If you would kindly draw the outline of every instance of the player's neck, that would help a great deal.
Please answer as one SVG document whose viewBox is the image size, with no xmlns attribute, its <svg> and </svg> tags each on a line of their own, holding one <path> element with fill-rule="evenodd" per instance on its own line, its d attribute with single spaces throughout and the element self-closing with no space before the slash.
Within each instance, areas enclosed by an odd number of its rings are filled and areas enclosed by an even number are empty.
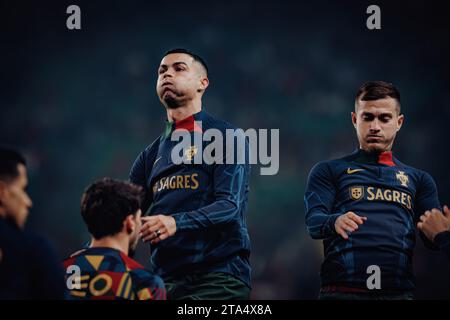
<svg viewBox="0 0 450 320">
<path fill-rule="evenodd" d="M 103 247 L 112 248 L 120 251 L 128 255 L 129 245 L 128 239 L 124 238 L 119 233 L 118 235 L 105 237 L 97 240 L 98 239 L 93 239 L 91 246 L 92 248 L 99 247 Z"/>
<path fill-rule="evenodd" d="M 202 107 L 202 104 L 200 99 L 195 101 L 190 101 L 185 105 L 179 107 L 175 109 L 166 109 L 167 111 L 167 117 L 168 121 L 172 122 L 173 121 L 180 121 L 201 111 Z"/>
<path fill-rule="evenodd" d="M 9 216 L 8 215 L 6 209 L 2 208 L 0 208 L 0 219 L 17 229 L 22 230 L 24 229 L 23 226 L 20 226 L 13 217 Z M 1 247 L 0 250 L 1 252 Z"/>
<path fill-rule="evenodd" d="M 359 149 L 369 154 L 381 154 L 387 152 L 392 152 L 392 146 L 387 147 L 389 148 L 376 150 L 371 150 L 367 148 L 365 148 L 360 145 Z"/>
</svg>

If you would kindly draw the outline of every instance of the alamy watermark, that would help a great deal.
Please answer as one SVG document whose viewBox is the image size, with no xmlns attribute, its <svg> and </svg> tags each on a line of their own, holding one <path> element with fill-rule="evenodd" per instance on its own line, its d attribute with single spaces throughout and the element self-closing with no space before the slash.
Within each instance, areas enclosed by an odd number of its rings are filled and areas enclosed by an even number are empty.
<svg viewBox="0 0 450 320">
<path fill-rule="evenodd" d="M 369 290 L 375 290 L 373 289 L 380 290 L 381 288 L 381 270 L 379 266 L 377 265 L 371 265 L 367 267 L 366 273 L 370 275 L 366 281 L 366 285 Z"/>
<path fill-rule="evenodd" d="M 240 164 L 261 164 L 260 175 L 276 175 L 279 170 L 279 129 L 248 129 L 244 131 L 243 129 L 226 129 L 225 133 L 218 129 L 212 128 L 202 131 L 202 121 L 195 121 L 195 128 L 200 128 L 191 135 L 191 132 L 185 129 L 177 129 L 172 132 L 171 141 L 178 142 L 173 148 L 171 154 L 171 161 L 175 164 Z"/>
<path fill-rule="evenodd" d="M 381 28 L 381 10 L 379 6 L 377 5 L 371 5 L 367 7 L 366 13 L 371 15 L 366 19 L 366 25 L 369 30 L 380 30 Z"/>
</svg>

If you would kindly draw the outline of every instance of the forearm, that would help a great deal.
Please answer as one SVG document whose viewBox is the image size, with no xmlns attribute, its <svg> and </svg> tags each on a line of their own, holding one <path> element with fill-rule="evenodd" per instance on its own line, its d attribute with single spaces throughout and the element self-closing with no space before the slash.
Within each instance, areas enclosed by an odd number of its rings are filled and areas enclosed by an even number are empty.
<svg viewBox="0 0 450 320">
<path fill-rule="evenodd" d="M 211 204 L 193 211 L 176 213 L 172 215 L 176 222 L 177 230 L 195 230 L 228 223 L 234 219 L 239 212 L 240 206 L 235 200 L 221 199 Z"/>
<path fill-rule="evenodd" d="M 248 166 L 240 165 L 218 165 L 215 170 L 214 179 L 214 193 L 215 201 L 203 207 L 191 211 L 172 214 L 176 222 L 177 230 L 192 230 L 208 228 L 217 225 L 227 224 L 238 216 L 246 202 L 248 187 L 249 170 Z"/>
<path fill-rule="evenodd" d="M 439 249 L 434 242 L 433 242 L 429 239 L 428 238 L 423 232 L 419 232 L 421 238 L 423 243 L 426 248 L 431 250 L 435 250 L 435 251 Z"/>
<path fill-rule="evenodd" d="M 305 222 L 308 232 L 313 239 L 324 239 L 337 234 L 334 226 L 336 219 L 342 214 L 338 213 L 333 213 L 332 210 L 336 192 L 331 171 L 325 163 L 319 163 L 313 167 L 309 175 L 304 197 L 305 209 Z"/>
<path fill-rule="evenodd" d="M 337 218 L 341 215 L 341 213 L 331 214 L 317 209 L 315 210 L 310 210 L 306 215 L 306 224 L 308 232 L 313 239 L 324 239 L 332 236 L 336 234 L 335 227 L 335 222 Z"/>
<path fill-rule="evenodd" d="M 450 231 L 444 231 L 446 232 L 442 232 L 436 235 L 434 240 L 435 244 L 440 250 L 444 252 L 450 257 Z"/>
</svg>

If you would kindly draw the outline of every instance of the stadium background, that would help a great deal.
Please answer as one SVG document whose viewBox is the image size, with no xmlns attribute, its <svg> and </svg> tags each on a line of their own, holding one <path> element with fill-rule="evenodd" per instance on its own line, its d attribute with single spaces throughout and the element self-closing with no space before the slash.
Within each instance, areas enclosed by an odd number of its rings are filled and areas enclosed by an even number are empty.
<svg viewBox="0 0 450 320">
<path fill-rule="evenodd" d="M 125 179 L 135 156 L 163 130 L 165 113 L 155 94 L 156 70 L 164 51 L 176 47 L 185 47 L 197 52 L 207 60 L 210 68 L 210 86 L 204 98 L 204 109 L 244 128 L 279 128 L 281 136 L 280 151 L 280 170 L 277 176 L 259 176 L 257 166 L 253 169 L 248 215 L 248 223 L 252 240 L 253 298 L 276 299 L 315 299 L 318 292 L 322 245 L 307 236 L 304 224 L 303 192 L 308 172 L 314 163 L 349 153 L 358 145 L 350 120 L 355 90 L 366 80 L 385 80 L 395 83 L 401 91 L 406 122 L 398 138 L 394 149 L 399 158 L 408 164 L 428 171 L 436 179 L 442 203 L 450 203 L 449 144 L 450 97 L 449 90 L 449 24 L 444 2 L 376 2 L 382 9 L 382 31 L 370 31 L 365 28 L 367 2 L 345 1 L 333 2 L 320 0 L 303 2 L 197 1 L 193 2 L 145 1 L 1 1 L 0 143 L 19 147 L 29 159 L 30 181 L 29 192 L 35 202 L 27 226 L 49 238 L 62 258 L 82 245 L 89 238 L 79 214 L 79 201 L 84 188 L 95 179 L 106 176 Z M 417 278 L 417 299 L 450 298 L 450 261 L 441 254 L 427 251 L 419 239 L 414 261 Z M 66 30 L 66 7 L 71 4 L 79 4 L 82 12 L 82 31 Z M 148 248 L 140 246 L 137 258 L 148 265 Z"/>
</svg>

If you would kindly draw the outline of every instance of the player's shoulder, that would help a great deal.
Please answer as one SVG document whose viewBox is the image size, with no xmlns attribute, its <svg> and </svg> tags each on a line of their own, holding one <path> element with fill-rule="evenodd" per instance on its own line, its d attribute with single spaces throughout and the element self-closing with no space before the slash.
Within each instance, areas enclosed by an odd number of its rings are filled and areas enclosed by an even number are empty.
<svg viewBox="0 0 450 320">
<path fill-rule="evenodd" d="M 3 219 L 0 219 L 0 244 L 4 251 L 6 249 L 12 252 L 17 256 L 22 256 L 28 258 L 36 257 L 40 254 L 44 253 L 51 249 L 50 243 L 44 238 L 30 231 L 26 231 L 22 230 L 17 227 L 12 223 Z"/>
<path fill-rule="evenodd" d="M 54 250 L 53 246 L 48 239 L 42 236 L 30 231 L 25 231 L 23 234 L 23 241 L 25 241 L 21 244 L 26 244 L 27 247 L 30 252 L 37 255 L 43 253 L 49 252 L 53 252 Z"/>
<path fill-rule="evenodd" d="M 83 257 L 85 252 L 87 249 L 88 248 L 83 248 L 71 253 L 62 260 L 64 261 L 62 261 L 65 268 L 69 267 L 68 266 L 76 264 L 77 260 L 78 260 Z"/>
<path fill-rule="evenodd" d="M 12 245 L 15 245 L 19 246 L 21 241 L 24 236 L 22 231 L 16 227 L 10 222 L 5 219 L 0 218 L 0 241 L 5 242 L 7 242 Z"/>
<path fill-rule="evenodd" d="M 202 119 L 202 129 L 204 130 L 208 129 L 213 128 L 217 129 L 221 131 L 225 131 L 227 129 L 232 129 L 234 130 L 241 129 L 239 128 L 233 124 L 223 119 L 209 113 L 205 111 L 202 111 L 202 115 L 200 119 L 201 121 Z"/>
<path fill-rule="evenodd" d="M 27 230 L 23 230 L 17 227 L 11 222 L 4 219 L 0 219 L 0 231 L 2 236 L 6 236 L 11 240 L 18 241 L 17 244 L 21 246 L 29 246 L 36 247 L 41 245 L 45 246 L 49 244 L 47 240 L 43 237 L 31 231 Z"/>
<path fill-rule="evenodd" d="M 161 277 L 154 273 L 148 270 L 144 267 L 134 260 L 128 257 L 127 256 L 124 260 L 127 266 L 128 271 L 136 286 L 137 287 L 154 287 L 152 288 L 164 287 L 164 283 Z"/>
<path fill-rule="evenodd" d="M 161 137 L 161 135 L 160 134 L 157 138 L 148 145 L 145 148 L 145 149 L 141 152 L 147 156 L 153 154 L 151 153 L 157 152 L 158 146 L 159 148 L 159 144 Z"/>
<path fill-rule="evenodd" d="M 145 147 L 138 155 L 134 163 L 133 168 L 143 168 L 147 167 L 145 165 L 149 159 L 151 159 L 155 158 L 158 152 L 159 144 L 161 138 L 161 134 L 150 144 Z"/>
<path fill-rule="evenodd" d="M 108 271 L 123 272 L 127 271 L 125 264 L 122 259 L 120 251 L 112 248 L 94 247 L 93 249 L 92 247 L 79 250 L 71 254 L 67 258 L 63 260 L 63 264 L 65 268 L 71 265 L 77 265 L 83 269 L 90 269 L 94 268 L 95 270 L 110 269 L 112 265 L 114 268 Z"/>
<path fill-rule="evenodd" d="M 129 272 L 133 279 L 136 283 L 141 284 L 145 283 L 145 284 L 150 286 L 159 287 L 163 286 L 164 283 L 161 277 L 154 273 L 144 268 L 137 268 L 135 269 L 129 271 Z"/>
<path fill-rule="evenodd" d="M 414 167 L 410 165 L 408 165 L 402 162 L 397 159 L 395 159 L 395 163 L 398 168 L 408 173 L 416 176 L 423 181 L 434 180 L 430 173 L 422 169 Z"/>
<path fill-rule="evenodd" d="M 124 253 L 122 252 L 120 252 L 120 257 L 124 265 L 126 266 L 127 270 L 131 271 L 144 269 L 144 267 L 139 263 Z"/>
<path fill-rule="evenodd" d="M 426 171 L 422 169 L 413 168 L 411 167 L 417 175 L 422 183 L 422 185 L 428 187 L 433 186 L 433 188 L 436 188 L 436 184 L 431 174 Z"/>
<path fill-rule="evenodd" d="M 330 157 L 330 159 L 320 161 L 314 164 L 310 171 L 310 177 L 328 177 L 332 179 L 338 176 L 339 172 L 350 166 L 355 157 L 355 152 L 345 155 L 340 156 Z"/>
<path fill-rule="evenodd" d="M 338 167 L 345 164 L 349 160 L 345 157 L 341 157 L 343 158 L 336 158 L 327 160 L 323 160 L 318 162 L 314 164 L 311 170 L 311 172 L 332 172 Z"/>
<path fill-rule="evenodd" d="M 120 257 L 127 270 L 132 277 L 136 280 L 142 280 L 157 277 L 159 276 L 157 276 L 148 270 L 142 265 L 138 262 L 125 254 L 126 253 L 120 252 Z"/>
<path fill-rule="evenodd" d="M 31 271 L 32 275 L 35 275 L 40 272 L 43 279 L 47 275 L 52 275 L 53 279 L 58 279 L 61 271 L 61 261 L 54 246 L 49 239 L 31 231 L 24 231 L 22 239 L 20 243 L 21 250 L 25 255 L 27 262 L 27 268 Z"/>
<path fill-rule="evenodd" d="M 399 174 L 406 175 L 408 179 L 414 181 L 417 187 L 421 188 L 423 190 L 438 190 L 434 179 L 431 174 L 424 170 L 413 166 L 404 164 L 395 157 L 394 162 Z"/>
</svg>

